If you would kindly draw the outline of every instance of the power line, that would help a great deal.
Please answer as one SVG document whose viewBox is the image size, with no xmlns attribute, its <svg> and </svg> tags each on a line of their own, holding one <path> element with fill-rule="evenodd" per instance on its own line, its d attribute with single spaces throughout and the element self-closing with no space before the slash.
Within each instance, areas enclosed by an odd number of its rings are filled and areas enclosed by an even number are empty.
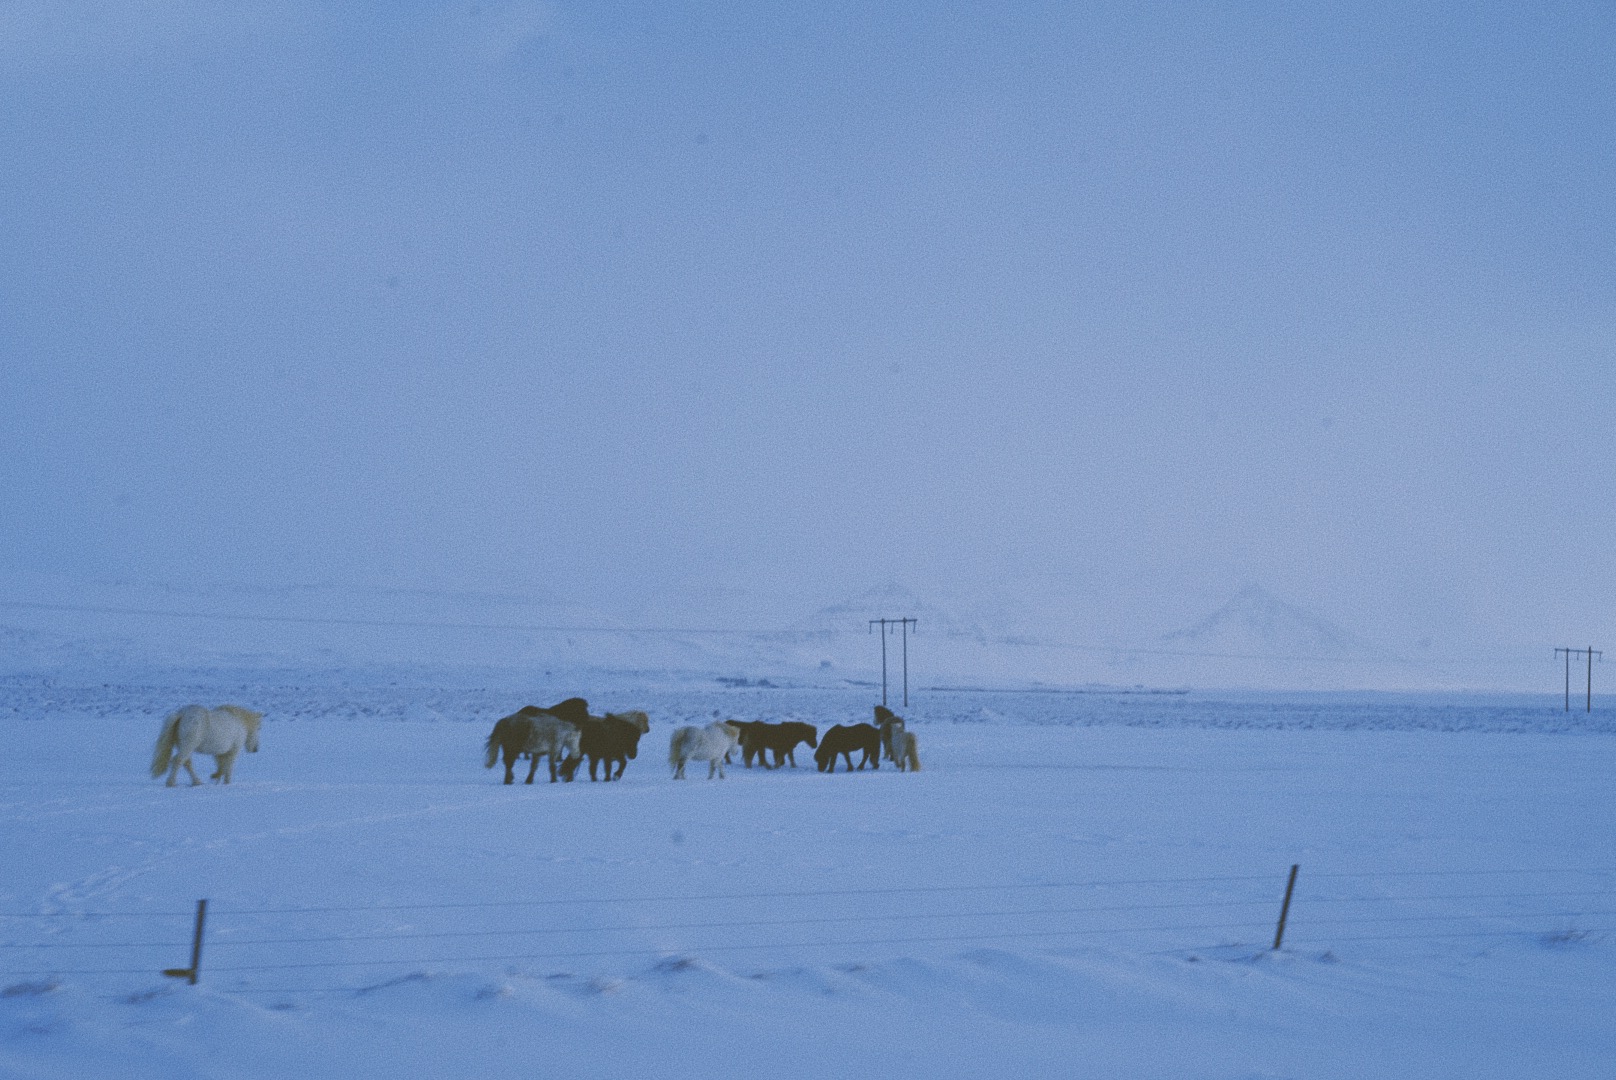
<svg viewBox="0 0 1616 1080">
<path fill-rule="evenodd" d="M 80 613 L 282 624 L 334 625 L 376 628 L 503 630 L 530 632 L 621 634 L 777 636 L 822 632 L 709 628 L 578 626 L 373 619 L 327 616 L 300 616 L 181 611 L 63 604 L 0 600 L 0 607 Z"/>
<path fill-rule="evenodd" d="M 381 942 L 411 940 L 566 934 L 620 933 L 675 930 L 748 928 L 780 926 L 798 926 L 885 921 L 911 921 L 949 919 L 991 918 L 1229 907 L 1268 907 L 1269 900 L 1254 900 L 1171 904 L 1121 905 L 1113 906 L 929 913 L 906 912 L 889 915 L 862 913 L 847 916 L 684 923 L 637 924 L 585 927 L 550 927 L 484 931 L 464 931 L 363 935 L 339 935 L 303 938 L 236 940 L 217 939 L 211 943 L 216 947 L 230 945 L 310 944 L 350 942 Z"/>
<path fill-rule="evenodd" d="M 1312 873 L 1311 878 L 1375 878 L 1400 877 L 1485 876 L 1540 876 L 1577 874 L 1610 875 L 1616 874 L 1616 869 L 1604 868 L 1576 868 L 1544 869 L 1533 869 L 1420 870 L 1404 871 L 1347 871 Z"/>
<path fill-rule="evenodd" d="M 0 912 L 0 918 L 17 919 L 77 919 L 92 920 L 116 918 L 187 918 L 194 912 L 31 912 L 27 913 L 11 912 Z"/>
<path fill-rule="evenodd" d="M 670 894 L 647 896 L 578 897 L 507 901 L 260 908 L 221 908 L 215 914 L 224 916 L 521 908 L 567 905 L 676 903 L 911 894 L 940 894 L 966 892 L 1082 888 L 1112 888 L 1175 885 L 1220 884 L 1271 880 L 1271 875 L 1220 875 L 1141 879 L 1100 880 L 777 891 L 713 894 Z M 1427 877 L 1540 877 L 1574 875 L 1616 877 L 1616 868 L 1562 868 L 1380 871 L 1327 871 L 1309 874 L 1310 879 L 1370 879 Z M 189 918 L 194 912 L 151 912 L 0 912 L 0 918 L 27 919 Z M 1595 892 L 1524 893 L 1444 896 L 1380 896 L 1336 899 L 1314 898 L 1310 902 L 1411 901 L 1454 899 L 1515 899 L 1599 894 Z"/>
<path fill-rule="evenodd" d="M 623 897 L 563 898 L 522 901 L 353 906 L 246 909 L 228 909 L 229 915 L 300 914 L 335 912 L 527 907 L 582 904 L 703 902 L 772 899 L 794 899 L 841 896 L 864 896 L 1037 889 L 1116 887 L 1267 881 L 1271 875 L 1225 876 L 1143 879 L 1127 881 L 1084 881 L 1007 884 L 889 887 L 693 895 L 675 895 Z"/>
<path fill-rule="evenodd" d="M 326 625 L 371 628 L 421 629 L 672 636 L 726 636 L 794 640 L 848 635 L 853 631 L 837 628 L 799 629 L 578 625 L 562 625 L 399 619 L 372 619 L 332 616 L 266 615 L 218 612 L 205 612 L 0 600 L 0 608 L 112 615 L 300 625 Z M 1092 653 L 1101 655 L 1256 660 L 1411 668 L 1428 668 L 1449 665 L 1525 665 L 1538 663 L 1524 656 L 1497 657 L 1479 656 L 1422 657 L 1414 661 L 1400 657 L 1355 657 L 1188 650 L 999 637 L 986 640 L 989 644 Z"/>
<path fill-rule="evenodd" d="M 245 939 L 215 938 L 210 942 L 212 948 L 300 944 L 378 943 L 407 941 L 578 934 L 592 934 L 821 925 L 901 920 L 907 922 L 949 919 L 999 918 L 1250 907 L 1267 908 L 1272 901 L 1263 899 L 1166 904 L 1121 905 L 938 913 L 907 912 L 889 915 L 863 913 L 848 916 L 683 923 L 632 924 L 580 927 L 524 927 L 520 929 Z M 1557 918 L 1616 917 L 1616 910 L 1573 910 L 1489 913 L 1310 917 L 1305 921 L 1308 927 L 1346 925 L 1454 921 L 1464 919 L 1506 919 L 1515 921 Z M 12 943 L 0 944 L 0 949 L 40 950 L 118 948 L 170 948 L 175 942 L 51 942 L 36 944 Z M 1374 902 L 1382 898 L 1302 899 L 1301 904 Z M 1401 902 L 1411 900 L 1510 899 L 1516 896 L 1396 898 Z M 1518 894 L 1523 897 L 1555 898 L 1557 894 Z M 1146 928 L 1117 927 L 1117 933 L 1136 932 Z M 1203 926 L 1155 929 L 1211 929 Z"/>
<path fill-rule="evenodd" d="M 1319 942 L 1330 945 L 1385 941 L 1437 940 L 1512 937 L 1524 935 L 1542 936 L 1540 932 L 1516 928 L 1484 931 L 1443 932 L 1400 935 L 1376 935 L 1341 938 L 1332 938 L 1327 942 Z M 1578 933 L 1599 934 L 1612 932 L 1616 927 L 1591 927 Z M 1302 937 L 1307 938 L 1305 932 Z"/>
<path fill-rule="evenodd" d="M 1202 930 L 1266 929 L 1266 923 L 1221 924 L 1063 930 L 972 935 L 936 935 L 850 940 L 701 945 L 678 950 L 682 952 L 755 951 L 761 949 L 830 948 L 854 946 L 1015 940 L 1128 933 L 1154 933 Z M 234 972 L 412 966 L 442 964 L 668 955 L 668 948 L 640 948 L 620 950 L 597 950 L 515 955 L 511 954 L 355 961 L 332 961 L 268 965 L 237 965 L 211 968 L 215 972 Z M 1507 929 L 1334 937 L 1317 944 L 1334 945 L 1384 941 L 1491 939 L 1542 934 L 1528 929 Z M 150 968 L 130 969 L 42 969 L 0 972 L 0 978 L 76 975 L 151 974 Z M 1155 955 L 1177 955 L 1223 949 L 1256 947 L 1247 942 L 1179 948 L 1158 951 Z M 246 993 L 342 992 L 346 987 L 315 990 L 245 989 Z M 1564 917 L 1603 913 L 1567 913 L 1536 916 L 1495 916 L 1501 918 Z M 1581 928 L 1578 933 L 1601 934 L 1616 932 L 1616 927 Z M 1300 936 L 1305 940 L 1310 936 L 1305 928 Z M 372 988 L 351 988 L 355 993 Z"/>
<path fill-rule="evenodd" d="M 1224 924 L 1125 928 L 1090 928 L 1033 932 L 1023 931 L 973 935 L 937 935 L 830 941 L 803 941 L 689 946 L 679 950 L 693 952 L 755 951 L 761 949 L 827 948 L 852 946 L 1009 940 L 1122 933 L 1172 932 L 1194 930 L 1248 929 L 1266 924 L 1252 922 Z M 666 955 L 670 950 L 665 947 L 576 951 L 535 954 L 511 954 L 441 957 L 421 959 L 369 961 L 322 961 L 286 964 L 216 966 L 211 969 L 214 973 L 325 968 L 345 968 L 443 963 L 499 962 L 649 955 Z"/>
</svg>

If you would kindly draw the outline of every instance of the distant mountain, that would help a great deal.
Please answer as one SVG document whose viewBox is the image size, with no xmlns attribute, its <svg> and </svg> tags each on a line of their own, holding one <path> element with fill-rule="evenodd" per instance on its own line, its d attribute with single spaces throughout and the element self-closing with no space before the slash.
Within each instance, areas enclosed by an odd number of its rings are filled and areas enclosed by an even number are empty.
<svg viewBox="0 0 1616 1080">
<path fill-rule="evenodd" d="M 1190 650 L 1234 658 L 1354 660 L 1373 662 L 1398 662 L 1398 655 L 1356 636 L 1331 621 L 1279 599 L 1258 586 L 1248 585 L 1217 611 L 1195 625 L 1166 635 L 1163 641 Z"/>
<path fill-rule="evenodd" d="M 347 678 L 472 678 L 576 681 L 604 671 L 708 680 L 738 688 L 813 682 L 878 686 L 884 663 L 891 690 L 942 685 L 1146 686 L 1160 688 L 1309 689 L 1417 688 L 1430 685 L 1431 673 L 1327 620 L 1250 585 L 1197 624 L 1150 641 L 1118 641 L 1114 647 L 1064 643 L 1039 634 L 1040 623 L 1013 599 L 929 589 L 925 598 L 902 583 L 893 581 L 815 608 L 782 629 L 702 626 L 652 612 L 632 619 L 547 597 L 324 587 L 275 592 L 195 586 L 164 595 L 157 588 L 85 584 L 0 608 L 0 678 L 37 676 L 97 682 L 155 672 L 332 672 Z M 869 633 L 869 619 L 916 618 L 906 642 Z"/>
</svg>

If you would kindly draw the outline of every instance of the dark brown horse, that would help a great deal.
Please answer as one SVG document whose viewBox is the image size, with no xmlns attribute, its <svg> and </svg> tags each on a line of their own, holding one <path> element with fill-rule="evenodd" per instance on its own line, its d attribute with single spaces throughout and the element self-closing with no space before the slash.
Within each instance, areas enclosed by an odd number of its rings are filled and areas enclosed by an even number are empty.
<svg viewBox="0 0 1616 1080">
<path fill-rule="evenodd" d="M 863 751 L 863 758 L 858 767 L 861 771 L 867 764 L 878 770 L 880 766 L 881 747 L 879 730 L 874 725 L 861 723 L 854 725 L 837 725 L 829 729 L 821 739 L 814 757 L 819 771 L 834 773 L 838 754 L 846 759 L 847 771 L 853 771 L 852 756 L 853 751 Z"/>
<path fill-rule="evenodd" d="M 817 731 L 812 725 L 800 722 L 769 723 L 765 722 L 736 722 L 735 726 L 741 728 L 740 745 L 745 765 L 750 768 L 755 757 L 767 768 L 779 768 L 788 760 L 795 769 L 794 749 L 804 742 L 810 747 L 818 747 Z M 775 764 L 769 765 L 768 754 L 772 750 Z"/>
<path fill-rule="evenodd" d="M 645 712 L 633 711 L 620 714 L 608 714 L 604 717 L 586 716 L 579 726 L 581 731 L 580 751 L 589 760 L 589 773 L 591 781 L 596 780 L 597 762 L 604 762 L 604 781 L 621 779 L 627 760 L 636 758 L 639 738 L 650 728 Z M 612 774 L 616 764 L 616 776 Z"/>
</svg>

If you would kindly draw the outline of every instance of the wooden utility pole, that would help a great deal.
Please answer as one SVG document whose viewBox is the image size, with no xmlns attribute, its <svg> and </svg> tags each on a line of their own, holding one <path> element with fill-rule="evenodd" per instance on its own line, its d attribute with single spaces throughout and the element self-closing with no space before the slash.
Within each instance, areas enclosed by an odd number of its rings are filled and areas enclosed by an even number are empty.
<svg viewBox="0 0 1616 1080">
<path fill-rule="evenodd" d="M 905 617 L 897 619 L 883 618 L 868 620 L 872 632 L 877 625 L 881 628 L 882 648 L 882 705 L 887 707 L 887 661 L 886 638 L 889 626 L 896 625 L 901 627 L 902 648 L 903 707 L 907 708 L 907 632 L 909 627 L 917 624 L 917 619 Z"/>
<path fill-rule="evenodd" d="M 1556 655 L 1565 654 L 1565 711 L 1569 713 L 1569 674 L 1572 654 L 1587 656 L 1586 710 L 1591 713 L 1591 675 L 1593 659 L 1597 656 L 1602 660 L 1602 650 L 1595 650 L 1590 646 L 1584 649 L 1570 648 L 1555 648 Z"/>
</svg>

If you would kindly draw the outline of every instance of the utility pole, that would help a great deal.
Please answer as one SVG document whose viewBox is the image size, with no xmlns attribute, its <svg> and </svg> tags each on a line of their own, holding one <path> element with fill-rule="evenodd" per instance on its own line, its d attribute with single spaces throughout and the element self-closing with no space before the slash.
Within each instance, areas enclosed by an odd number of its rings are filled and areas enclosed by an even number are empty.
<svg viewBox="0 0 1616 1080">
<path fill-rule="evenodd" d="M 872 631 L 879 625 L 882 639 L 882 705 L 887 707 L 887 659 L 886 638 L 889 626 L 896 625 L 901 627 L 902 648 L 903 707 L 907 708 L 907 632 L 909 627 L 917 624 L 917 619 L 905 617 L 897 619 L 883 618 L 869 620 L 869 625 Z"/>
<path fill-rule="evenodd" d="M 1587 663 L 1586 710 L 1591 713 L 1591 680 L 1592 662 L 1596 656 L 1602 660 L 1602 650 L 1595 650 L 1590 646 L 1584 649 L 1574 648 L 1556 648 L 1555 652 L 1557 656 L 1563 653 L 1565 657 L 1565 711 L 1569 713 L 1569 674 L 1572 654 L 1586 656 Z"/>
</svg>

